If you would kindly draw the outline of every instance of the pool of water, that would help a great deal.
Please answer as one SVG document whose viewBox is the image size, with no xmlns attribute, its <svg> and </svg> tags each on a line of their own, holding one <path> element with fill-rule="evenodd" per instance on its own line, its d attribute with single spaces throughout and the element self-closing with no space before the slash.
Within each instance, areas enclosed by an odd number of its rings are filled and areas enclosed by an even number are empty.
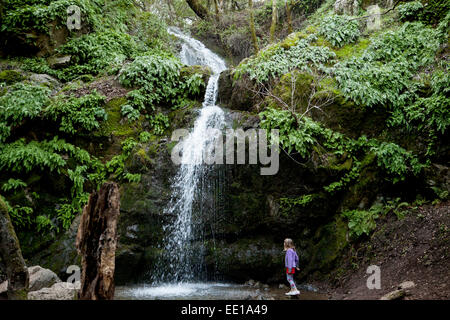
<svg viewBox="0 0 450 320">
<path fill-rule="evenodd" d="M 227 283 L 205 282 L 193 282 L 191 283 L 167 283 L 155 285 L 145 284 L 126 286 L 117 286 L 115 292 L 115 299 L 118 300 L 208 300 L 247 300 L 268 299 L 272 300 L 287 299 L 291 298 L 284 295 L 285 289 L 280 289 L 276 287 L 257 288 L 245 285 Z M 296 298 L 303 300 L 304 299 L 310 300 L 327 299 L 324 295 L 313 291 L 302 290 L 302 294 Z"/>
</svg>

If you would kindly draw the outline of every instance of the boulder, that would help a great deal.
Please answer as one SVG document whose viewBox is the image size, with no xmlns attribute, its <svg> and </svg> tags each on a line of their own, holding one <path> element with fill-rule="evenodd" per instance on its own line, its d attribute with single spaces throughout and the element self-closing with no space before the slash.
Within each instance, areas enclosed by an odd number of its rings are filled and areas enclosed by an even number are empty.
<svg viewBox="0 0 450 320">
<path fill-rule="evenodd" d="M 334 12 L 337 14 L 341 15 L 343 14 L 353 16 L 353 15 L 357 15 L 359 10 L 359 4 L 358 0 L 336 0 L 336 1 L 334 5 Z"/>
<path fill-rule="evenodd" d="M 49 75 L 45 74 L 37 74 L 35 73 L 30 76 L 30 81 L 31 81 L 38 84 L 42 84 L 46 85 L 51 88 L 55 88 L 59 86 L 60 85 L 59 81 Z"/>
<path fill-rule="evenodd" d="M 29 291 L 37 291 L 43 288 L 47 288 L 52 286 L 56 283 L 62 282 L 61 281 L 58 276 L 52 271 L 48 269 L 43 268 L 39 266 L 34 266 L 27 268 L 30 276 L 29 287 Z"/>
<path fill-rule="evenodd" d="M 69 64 L 71 60 L 71 56 L 69 55 L 65 55 L 67 56 L 54 56 L 49 58 L 48 61 L 49 66 L 53 69 L 63 68 Z"/>
<path fill-rule="evenodd" d="M 48 288 L 44 288 L 37 291 L 29 292 L 28 297 L 29 300 L 74 300 L 78 299 L 78 295 L 80 288 L 80 282 L 75 282 L 74 284 L 66 282 L 59 282 Z"/>
<path fill-rule="evenodd" d="M 8 208 L 0 196 L 0 258 L 5 268 L 5 273 L 8 279 L 7 294 L 9 300 L 21 300 L 26 299 L 29 282 L 29 277 L 28 270 L 25 264 L 17 237 L 8 212 Z"/>
</svg>

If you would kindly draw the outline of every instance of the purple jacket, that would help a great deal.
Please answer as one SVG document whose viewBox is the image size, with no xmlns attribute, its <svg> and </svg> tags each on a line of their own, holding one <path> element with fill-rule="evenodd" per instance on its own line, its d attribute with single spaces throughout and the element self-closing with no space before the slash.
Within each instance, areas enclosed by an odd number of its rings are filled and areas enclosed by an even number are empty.
<svg viewBox="0 0 450 320">
<path fill-rule="evenodd" d="M 299 261 L 299 259 L 297 253 L 291 248 L 286 251 L 285 260 L 285 267 L 290 269 L 298 267 Z"/>
</svg>

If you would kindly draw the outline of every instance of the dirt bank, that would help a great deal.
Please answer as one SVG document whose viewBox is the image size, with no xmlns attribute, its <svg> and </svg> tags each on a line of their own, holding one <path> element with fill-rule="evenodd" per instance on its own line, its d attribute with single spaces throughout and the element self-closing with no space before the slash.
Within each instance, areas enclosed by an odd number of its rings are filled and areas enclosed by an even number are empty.
<svg viewBox="0 0 450 320">
<path fill-rule="evenodd" d="M 355 244 L 350 248 L 344 262 L 331 276 L 334 283 L 330 284 L 318 283 L 317 286 L 332 299 L 378 299 L 384 295 L 396 289 L 399 284 L 405 281 L 413 281 L 416 285 L 404 299 L 450 299 L 450 258 L 449 254 L 450 240 L 450 200 L 436 205 L 426 205 L 415 208 L 410 208 L 403 219 L 399 219 L 393 214 L 380 218 L 377 223 L 377 228 L 368 241 Z M 381 289 L 368 289 L 366 283 L 369 276 L 366 272 L 369 265 L 376 265 L 380 267 L 381 273 Z"/>
</svg>

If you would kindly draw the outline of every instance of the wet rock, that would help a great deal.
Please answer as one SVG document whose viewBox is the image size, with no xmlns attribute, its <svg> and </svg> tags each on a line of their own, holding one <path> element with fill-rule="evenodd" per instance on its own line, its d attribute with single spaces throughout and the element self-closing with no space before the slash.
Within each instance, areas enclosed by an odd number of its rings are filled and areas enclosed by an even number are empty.
<svg viewBox="0 0 450 320">
<path fill-rule="evenodd" d="M 37 291 L 29 292 L 28 297 L 29 300 L 74 300 L 78 299 L 78 294 L 80 290 L 80 282 L 75 282 L 74 284 L 65 282 L 60 282 L 55 284 L 49 288 L 44 288 Z"/>
<path fill-rule="evenodd" d="M 252 279 L 248 280 L 244 285 L 251 286 L 253 286 L 255 283 L 256 282 Z"/>
<path fill-rule="evenodd" d="M 43 268 L 39 266 L 33 266 L 28 268 L 29 276 L 30 274 L 29 287 L 29 291 L 37 291 L 43 288 L 51 287 L 53 284 L 61 282 L 57 275 L 52 271 L 48 269 Z"/>
<path fill-rule="evenodd" d="M 226 107 L 233 110 L 249 111 L 253 106 L 257 95 L 251 90 L 254 86 L 253 82 L 247 78 L 243 78 L 233 82 L 233 76 L 229 70 L 227 70 L 221 73 L 219 80 L 218 104 Z"/>
</svg>

